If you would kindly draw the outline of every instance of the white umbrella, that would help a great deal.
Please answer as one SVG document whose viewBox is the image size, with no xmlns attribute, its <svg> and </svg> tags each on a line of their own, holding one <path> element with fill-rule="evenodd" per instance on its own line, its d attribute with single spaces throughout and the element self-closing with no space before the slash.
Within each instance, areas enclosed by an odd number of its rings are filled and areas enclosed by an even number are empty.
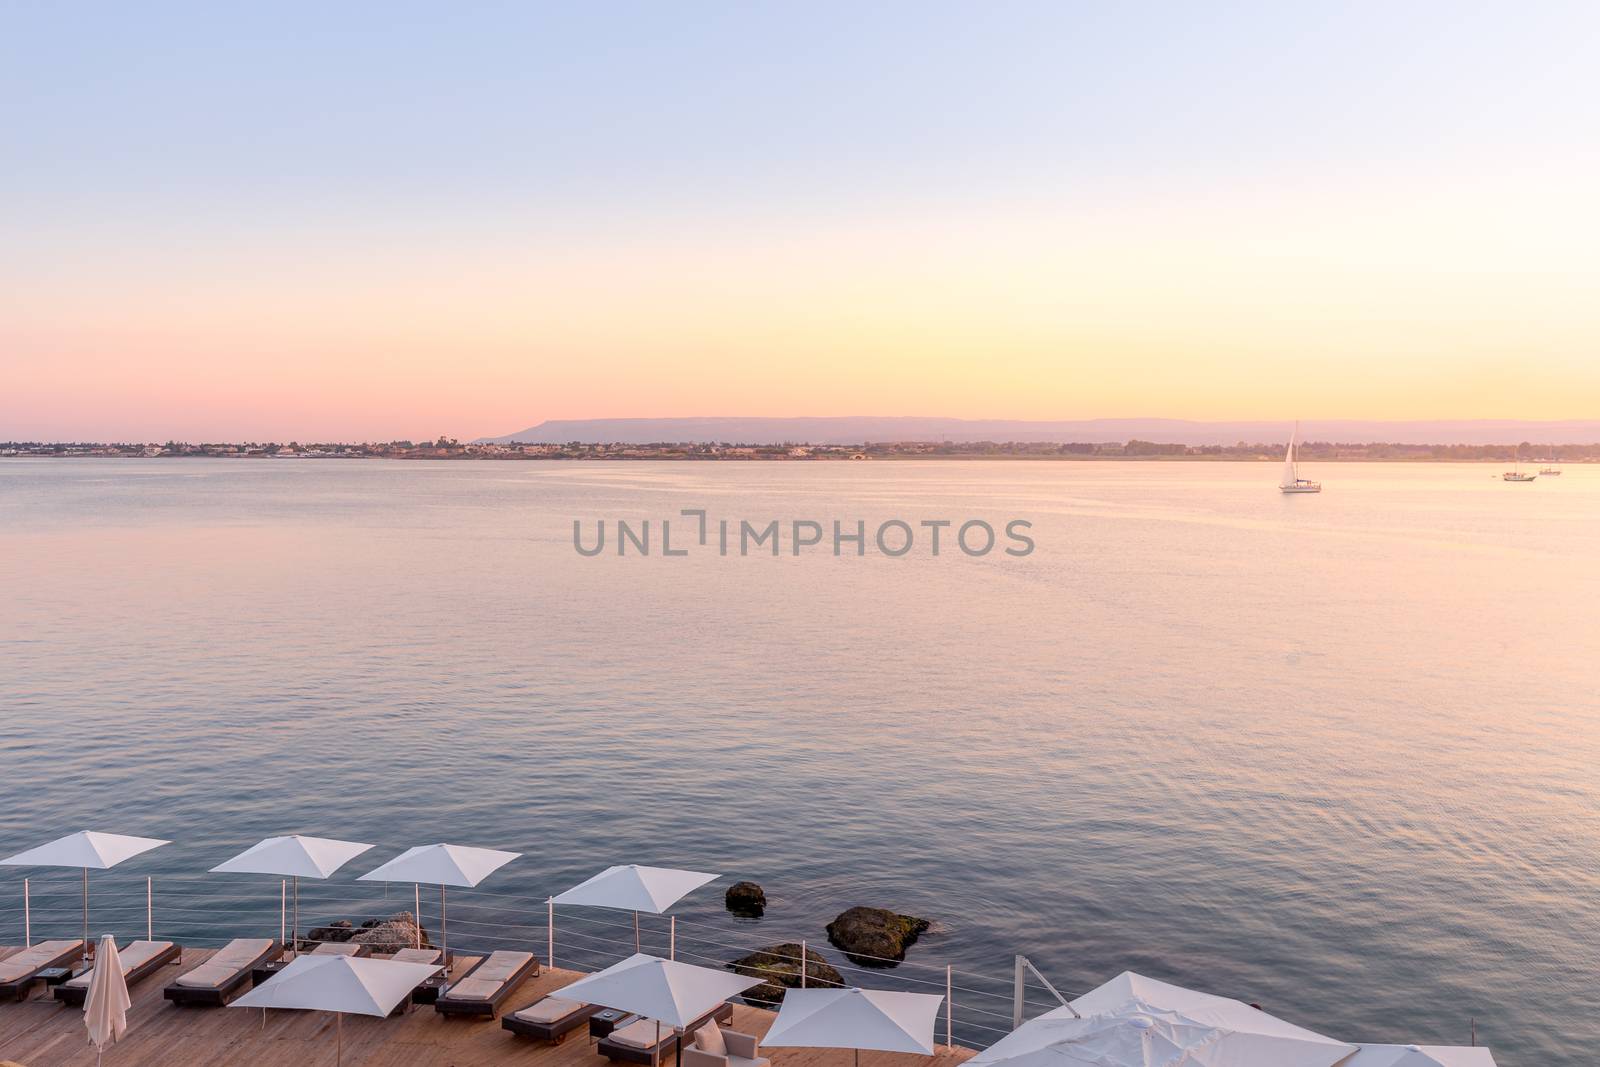
<svg viewBox="0 0 1600 1067">
<path fill-rule="evenodd" d="M 442 843 L 415 847 L 357 879 L 371 881 L 392 881 L 437 884 L 440 890 L 442 954 L 448 960 L 448 949 L 445 886 L 474 887 L 499 868 L 519 857 L 520 853 Z M 421 920 L 420 914 L 417 918 L 419 931 Z"/>
<path fill-rule="evenodd" d="M 83 938 L 86 949 L 90 947 L 89 932 L 89 869 L 108 869 L 130 858 L 171 842 L 165 840 L 89 831 L 81 831 L 1 860 L 0 865 L 15 866 L 52 866 L 81 868 L 83 892 Z"/>
<path fill-rule="evenodd" d="M 804 1047 L 855 1049 L 857 1063 L 860 1050 L 932 1054 L 934 1050 L 934 1025 L 943 997 L 938 995 L 855 988 L 801 988 L 786 992 L 778 1016 L 761 1043 L 770 1047 Z"/>
<path fill-rule="evenodd" d="M 551 903 L 615 908 L 634 911 L 635 949 L 639 950 L 638 912 L 660 914 L 689 892 L 715 879 L 719 875 L 692 871 L 636 865 L 618 865 L 609 868 L 552 898 Z"/>
<path fill-rule="evenodd" d="M 1418 1046 L 1420 1045 L 1361 1045 L 1358 1054 L 1338 1065 L 1340 1067 L 1497 1067 L 1489 1049 L 1481 1047 Z"/>
<path fill-rule="evenodd" d="M 557 991 L 562 998 L 599 1005 L 656 1020 L 658 1027 L 662 1023 L 681 1028 L 712 1011 L 729 998 L 761 983 L 760 979 L 637 953 L 611 967 L 579 980 Z"/>
<path fill-rule="evenodd" d="M 298 946 L 298 882 L 301 877 L 324 879 L 354 857 L 373 847 L 369 844 L 294 835 L 266 838 L 242 853 L 211 869 L 212 873 L 247 873 L 280 875 L 294 878 L 294 921 L 291 930 L 291 952 Z"/>
<path fill-rule="evenodd" d="M 342 1062 L 342 1015 L 346 1013 L 385 1017 L 422 982 L 442 970 L 439 966 L 368 958 L 306 955 L 295 959 L 281 971 L 231 1003 L 229 1007 L 250 1007 L 333 1011 L 337 1017 L 336 1059 Z"/>
<path fill-rule="evenodd" d="M 1298 1027 L 1239 1001 L 1203 993 L 1126 972 L 1097 989 L 1020 1027 L 971 1060 L 973 1067 L 1090 1064 L 1102 1067 L 1144 1067 L 1186 1056 L 1183 1062 L 1202 1067 L 1332 1067 L 1356 1051 L 1356 1047 Z"/>
<path fill-rule="evenodd" d="M 104 935 L 96 958 L 84 1007 L 84 1016 L 90 1042 L 97 1048 L 97 1064 L 106 1045 L 119 1039 L 127 1030 L 126 1013 L 131 1004 L 124 973 L 114 939 L 111 935 Z"/>
</svg>

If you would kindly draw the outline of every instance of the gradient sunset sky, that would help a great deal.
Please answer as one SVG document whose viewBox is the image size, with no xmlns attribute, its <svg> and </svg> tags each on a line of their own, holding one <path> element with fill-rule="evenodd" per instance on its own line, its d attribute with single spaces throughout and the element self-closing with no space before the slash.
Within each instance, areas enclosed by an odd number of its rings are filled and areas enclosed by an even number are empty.
<svg viewBox="0 0 1600 1067">
<path fill-rule="evenodd" d="M 359 439 L 509 433 L 546 418 L 738 414 L 1255 418 L 1596 417 L 1600 408 L 1600 3 L 1061 3 L 190 4 L 4 4 L 0 30 L 0 439 Z"/>
</svg>

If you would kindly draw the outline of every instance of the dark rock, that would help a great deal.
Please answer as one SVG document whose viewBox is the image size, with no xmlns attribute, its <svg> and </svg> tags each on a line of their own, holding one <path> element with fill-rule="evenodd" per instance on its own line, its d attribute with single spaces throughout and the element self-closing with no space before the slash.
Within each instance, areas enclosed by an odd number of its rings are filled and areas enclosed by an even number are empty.
<svg viewBox="0 0 1600 1067">
<path fill-rule="evenodd" d="M 747 1002 L 759 1007 L 768 1007 L 782 1001 L 787 989 L 802 988 L 801 969 L 802 946 L 798 943 L 784 943 L 763 948 L 726 965 L 740 975 L 764 979 L 762 984 L 744 992 L 742 996 Z M 819 954 L 808 947 L 804 950 L 806 987 L 843 987 L 843 976 Z"/>
<path fill-rule="evenodd" d="M 851 962 L 867 967 L 891 967 L 904 960 L 906 951 L 931 925 L 930 920 L 895 913 L 884 909 L 858 906 L 847 909 L 826 926 L 830 942 L 843 951 Z"/>
<path fill-rule="evenodd" d="M 734 914 L 747 917 L 759 917 L 763 915 L 766 904 L 765 892 L 759 884 L 749 881 L 741 881 L 727 888 L 725 896 L 725 905 L 728 911 Z"/>
<path fill-rule="evenodd" d="M 378 953 L 390 953 L 402 948 L 415 947 L 420 933 L 421 947 L 431 947 L 426 930 L 419 928 L 414 916 L 408 911 L 402 911 L 383 919 L 366 920 L 358 928 L 347 920 L 340 920 L 324 926 L 314 927 L 299 941 L 300 952 L 312 952 L 319 944 L 352 942 L 371 946 L 372 951 Z"/>
<path fill-rule="evenodd" d="M 340 920 L 328 925 L 311 928 L 297 946 L 298 951 L 305 952 L 314 951 L 318 944 L 348 942 L 356 931 L 352 923 L 346 920 Z"/>
</svg>

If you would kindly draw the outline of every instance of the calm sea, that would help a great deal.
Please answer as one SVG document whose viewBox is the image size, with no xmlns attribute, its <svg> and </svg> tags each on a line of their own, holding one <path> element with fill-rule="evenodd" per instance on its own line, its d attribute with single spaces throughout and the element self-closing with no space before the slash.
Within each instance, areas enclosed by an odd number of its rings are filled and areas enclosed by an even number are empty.
<svg viewBox="0 0 1600 1067">
<path fill-rule="evenodd" d="M 405 845 L 445 840 L 526 852 L 480 888 L 451 894 L 453 943 L 544 942 L 544 898 L 613 862 L 686 866 L 726 875 L 680 907 L 679 954 L 714 961 L 771 941 L 807 939 L 837 962 L 822 925 L 849 904 L 884 905 L 938 921 L 901 969 L 861 980 L 918 989 L 956 965 L 958 1038 L 984 1045 L 1008 1026 L 1011 957 L 1024 952 L 1062 991 L 1081 992 L 1127 968 L 1255 1002 L 1294 1021 L 1346 1039 L 1466 1043 L 1472 1024 L 1506 1067 L 1592 1064 L 1600 1036 L 1600 466 L 1509 486 L 1489 466 L 1329 465 L 1321 497 L 1281 497 L 1276 464 L 1080 463 L 637 464 L 0 460 L 0 853 L 85 827 L 172 838 L 177 843 L 95 878 L 95 927 L 131 936 L 143 930 L 145 874 L 154 874 L 157 930 L 200 945 L 237 933 L 277 932 L 279 887 L 270 879 L 200 873 L 266 834 L 301 832 L 379 844 L 328 883 L 303 886 L 303 915 L 316 919 L 410 907 L 412 890 L 353 881 Z M 670 519 L 687 507 L 732 520 L 1032 520 L 1033 555 L 805 555 L 582 558 L 572 548 L 572 521 Z M 21 940 L 21 875 L 33 877 L 35 934 L 77 930 L 77 874 L 0 869 L 0 943 Z M 558 917 L 557 962 L 596 966 L 632 950 L 627 916 L 565 908 Z M 763 882 L 773 903 L 759 922 L 724 915 L 720 888 L 737 877 Z M 664 948 L 662 920 L 646 917 L 646 942 Z"/>
</svg>

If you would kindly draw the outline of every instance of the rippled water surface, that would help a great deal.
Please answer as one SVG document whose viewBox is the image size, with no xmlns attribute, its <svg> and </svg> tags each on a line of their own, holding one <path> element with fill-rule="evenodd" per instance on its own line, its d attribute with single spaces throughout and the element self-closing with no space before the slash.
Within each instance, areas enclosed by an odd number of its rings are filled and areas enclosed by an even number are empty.
<svg viewBox="0 0 1600 1067">
<path fill-rule="evenodd" d="M 713 960 L 771 941 L 806 938 L 831 956 L 821 925 L 851 903 L 891 906 L 940 923 L 881 984 L 943 983 L 944 963 L 958 967 L 958 1038 L 985 1044 L 1007 1025 L 1011 955 L 1025 952 L 1061 990 L 1080 992 L 1126 968 L 1258 1002 L 1278 1014 L 1345 1039 L 1465 1043 L 1473 1023 L 1505 1067 L 1589 1064 L 1600 1041 L 1600 467 L 1510 486 L 1477 465 L 1331 465 L 1321 497 L 1280 497 L 1274 464 L 1081 463 L 639 464 L 0 460 L 0 853 L 86 827 L 173 838 L 176 844 L 96 877 L 95 926 L 132 936 L 143 926 L 144 875 L 154 874 L 157 927 L 195 944 L 278 926 L 276 881 L 199 873 L 268 833 L 303 832 L 379 843 L 333 880 L 301 889 L 309 919 L 411 906 L 412 888 L 359 885 L 353 877 L 407 845 L 448 839 L 527 853 L 480 888 L 451 894 L 452 941 L 544 940 L 545 897 L 616 861 L 691 866 L 727 876 L 680 906 L 679 952 Z M 579 558 L 571 521 L 675 518 L 681 508 L 706 508 L 713 520 L 1031 519 L 1038 550 L 1030 557 L 792 555 Z M 21 939 L 21 875 L 32 877 L 35 933 L 77 929 L 77 874 L 0 869 L 0 943 Z M 558 957 L 591 966 L 632 949 L 627 916 L 566 908 L 558 918 Z M 719 888 L 736 877 L 762 881 L 774 902 L 758 923 L 723 914 Z M 646 916 L 646 941 L 660 943 L 663 921 Z"/>
</svg>

